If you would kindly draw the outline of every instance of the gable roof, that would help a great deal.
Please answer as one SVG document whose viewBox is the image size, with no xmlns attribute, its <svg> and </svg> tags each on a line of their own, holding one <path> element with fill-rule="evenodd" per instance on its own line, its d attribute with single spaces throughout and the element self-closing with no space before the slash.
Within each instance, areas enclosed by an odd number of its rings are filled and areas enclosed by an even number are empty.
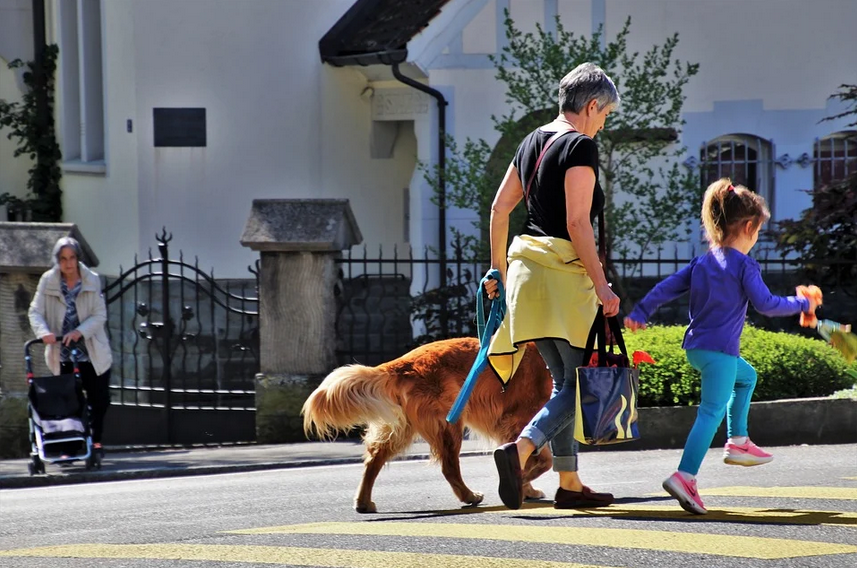
<svg viewBox="0 0 857 568">
<path fill-rule="evenodd" d="M 322 61 L 337 66 L 403 63 L 407 57 L 407 44 L 415 36 L 422 31 L 450 0 L 357 0 L 350 8 L 319 41 L 319 49 Z"/>
</svg>

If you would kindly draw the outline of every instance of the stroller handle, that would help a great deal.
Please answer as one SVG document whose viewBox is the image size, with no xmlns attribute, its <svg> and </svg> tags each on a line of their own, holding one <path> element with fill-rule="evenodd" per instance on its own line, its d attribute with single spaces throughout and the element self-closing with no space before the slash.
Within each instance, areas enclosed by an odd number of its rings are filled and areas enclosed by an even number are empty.
<svg viewBox="0 0 857 568">
<path fill-rule="evenodd" d="M 30 356 L 29 350 L 31 345 L 36 344 L 44 343 L 42 337 L 39 338 L 31 339 L 24 344 L 24 348 L 25 356 L 28 357 Z M 63 335 L 55 336 L 57 342 L 61 342 L 64 336 Z"/>
<path fill-rule="evenodd" d="M 30 346 L 34 344 L 44 343 L 42 338 L 36 338 L 28 341 L 24 344 L 25 359 L 25 363 L 28 381 L 30 381 L 33 377 L 32 364 L 30 352 Z M 76 347 L 71 350 L 71 357 L 72 361 L 75 365 L 75 373 L 77 373 L 77 367 L 79 351 Z M 63 339 L 63 335 L 56 335 L 56 342 L 61 342 Z"/>
</svg>

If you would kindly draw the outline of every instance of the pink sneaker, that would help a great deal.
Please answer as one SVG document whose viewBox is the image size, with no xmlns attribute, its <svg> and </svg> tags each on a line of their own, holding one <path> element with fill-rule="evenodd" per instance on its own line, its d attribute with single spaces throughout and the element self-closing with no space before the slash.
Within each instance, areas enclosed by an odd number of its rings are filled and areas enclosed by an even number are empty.
<svg viewBox="0 0 857 568">
<path fill-rule="evenodd" d="M 688 512 L 699 515 L 705 515 L 707 511 L 697 491 L 696 480 L 690 481 L 685 480 L 680 473 L 676 472 L 662 483 L 663 488 L 673 497 L 678 500 L 681 507 Z"/>
<path fill-rule="evenodd" d="M 724 448 L 724 462 L 731 465 L 752 466 L 766 464 L 773 460 L 772 454 L 764 451 L 748 439 L 746 443 L 742 445 L 727 442 Z"/>
</svg>

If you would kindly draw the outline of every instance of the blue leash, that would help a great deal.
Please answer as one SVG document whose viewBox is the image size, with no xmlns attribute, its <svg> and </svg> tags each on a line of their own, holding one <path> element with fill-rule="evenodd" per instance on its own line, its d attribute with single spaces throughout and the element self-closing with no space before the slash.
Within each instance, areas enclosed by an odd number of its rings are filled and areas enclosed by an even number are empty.
<svg viewBox="0 0 857 568">
<path fill-rule="evenodd" d="M 459 419 L 477 381 L 479 376 L 486 367 L 488 362 L 488 350 L 491 338 L 500 326 L 504 318 L 506 310 L 505 291 L 498 270 L 492 269 L 480 282 L 477 292 L 477 304 L 476 309 L 477 331 L 480 342 L 480 349 L 467 377 L 453 405 L 446 418 L 447 422 L 454 423 Z M 486 323 L 482 294 L 488 281 L 494 279 L 498 284 L 498 296 L 492 299 L 490 311 Z"/>
</svg>

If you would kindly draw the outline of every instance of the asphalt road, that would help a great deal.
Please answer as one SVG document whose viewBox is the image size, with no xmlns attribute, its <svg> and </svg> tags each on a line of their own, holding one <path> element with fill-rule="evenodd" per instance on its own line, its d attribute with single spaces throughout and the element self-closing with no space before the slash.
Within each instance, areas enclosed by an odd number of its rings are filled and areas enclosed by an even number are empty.
<svg viewBox="0 0 857 568">
<path fill-rule="evenodd" d="M 679 461 L 678 450 L 638 452 L 591 452 L 582 455 L 581 477 L 595 489 L 614 491 L 618 503 L 603 510 L 555 511 L 547 501 L 528 504 L 517 512 L 503 508 L 496 494 L 496 475 L 490 455 L 462 459 L 463 474 L 470 487 L 487 495 L 481 507 L 462 508 L 443 479 L 438 465 L 417 461 L 394 462 L 380 474 L 374 497 L 379 513 L 368 515 L 355 514 L 350 505 L 362 470 L 360 465 L 339 465 L 230 474 L 0 490 L 0 567 L 212 567 L 265 565 L 373 568 L 490 568 L 629 567 L 854 568 L 857 564 L 857 445 L 774 448 L 776 461 L 764 466 L 745 468 L 723 465 L 718 450 L 711 450 L 700 474 L 700 491 L 711 512 L 706 517 L 689 516 L 659 486 Z M 550 472 L 535 484 L 551 496 L 556 487 L 556 475 Z"/>
</svg>

